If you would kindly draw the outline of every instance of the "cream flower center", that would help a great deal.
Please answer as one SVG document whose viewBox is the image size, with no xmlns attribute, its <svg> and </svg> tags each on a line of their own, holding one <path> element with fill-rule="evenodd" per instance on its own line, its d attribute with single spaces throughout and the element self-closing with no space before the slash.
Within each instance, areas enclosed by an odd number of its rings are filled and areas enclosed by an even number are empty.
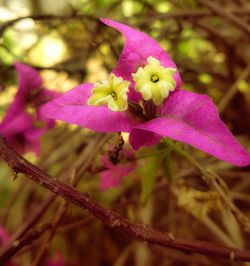
<svg viewBox="0 0 250 266">
<path fill-rule="evenodd" d="M 153 100 L 154 104 L 159 105 L 167 98 L 170 92 L 174 90 L 176 86 L 176 82 L 173 77 L 173 76 L 177 70 L 174 68 L 167 68 L 160 65 L 160 61 L 152 57 L 148 57 L 147 62 L 148 64 L 143 67 L 139 67 L 136 73 L 132 74 L 135 82 L 135 89 L 142 94 L 143 99 L 147 101 L 151 99 Z"/>
<path fill-rule="evenodd" d="M 118 77 L 113 74 L 111 74 L 107 80 L 101 82 L 95 83 L 93 88 L 91 97 L 89 98 L 87 103 L 90 105 L 94 105 L 98 106 L 103 105 L 107 105 L 110 110 L 115 111 L 125 111 L 128 107 L 128 100 L 127 96 L 129 89 L 130 82 L 124 80 L 120 77 Z"/>
<path fill-rule="evenodd" d="M 151 81 L 155 83 L 158 81 L 159 81 L 159 77 L 156 75 L 152 75 L 151 77 Z"/>
</svg>

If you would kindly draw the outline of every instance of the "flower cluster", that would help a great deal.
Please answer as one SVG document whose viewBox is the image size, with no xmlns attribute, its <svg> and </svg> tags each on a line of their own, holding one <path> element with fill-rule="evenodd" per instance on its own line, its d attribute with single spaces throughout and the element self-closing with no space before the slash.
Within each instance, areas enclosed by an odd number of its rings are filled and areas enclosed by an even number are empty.
<svg viewBox="0 0 250 266">
<path fill-rule="evenodd" d="M 147 58 L 147 64 L 145 67 L 139 67 L 136 73 L 132 73 L 133 79 L 135 82 L 135 90 L 141 93 L 143 100 L 147 101 L 152 99 L 155 105 L 160 105 L 168 96 L 170 91 L 174 90 L 176 86 L 176 83 L 173 77 L 174 73 L 176 72 L 176 68 L 167 68 L 160 65 L 160 61 L 152 57 Z M 111 74 L 108 80 L 103 81 L 102 83 L 98 83 L 94 84 L 92 91 L 92 96 L 88 100 L 88 105 L 94 105 L 98 106 L 106 104 L 110 110 L 115 111 L 125 111 L 128 107 L 128 97 L 127 95 L 129 90 L 130 82 L 124 80 L 120 77 L 118 77 L 113 74 Z"/>
<path fill-rule="evenodd" d="M 104 132 L 129 132 L 129 141 L 132 147 L 136 150 L 143 146 L 150 146 L 159 142 L 162 137 L 168 137 L 174 140 L 189 144 L 218 158 L 238 166 L 250 165 L 250 156 L 238 142 L 220 119 L 213 101 L 207 96 L 187 91 L 181 89 L 181 79 L 175 64 L 157 42 L 147 35 L 123 24 L 107 19 L 100 19 L 103 23 L 121 32 L 125 38 L 125 45 L 116 67 L 112 72 L 108 80 L 94 84 L 86 83 L 80 85 L 61 96 L 47 103 L 43 108 L 43 114 L 50 118 L 57 119 L 71 123 L 97 131 Z"/>
<path fill-rule="evenodd" d="M 16 95 L 13 101 L 9 107 L 0 125 L 0 132 L 8 141 L 12 145 L 21 153 L 32 151 L 38 154 L 40 150 L 40 144 L 39 139 L 46 131 L 48 129 L 54 126 L 54 120 L 46 118 L 45 116 L 41 114 L 41 106 L 48 101 L 58 96 L 60 94 L 56 91 L 48 90 L 43 88 L 43 82 L 40 76 L 36 70 L 24 64 L 18 62 L 14 64 L 19 77 L 19 87 Z"/>
</svg>

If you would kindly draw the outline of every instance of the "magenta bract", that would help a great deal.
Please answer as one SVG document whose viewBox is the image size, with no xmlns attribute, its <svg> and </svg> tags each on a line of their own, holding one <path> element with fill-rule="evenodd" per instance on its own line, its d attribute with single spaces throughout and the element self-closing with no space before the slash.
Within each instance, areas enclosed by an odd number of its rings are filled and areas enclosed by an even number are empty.
<svg viewBox="0 0 250 266">
<path fill-rule="evenodd" d="M 105 190 L 110 188 L 117 187 L 120 185 L 122 178 L 127 176 L 134 170 L 136 165 L 134 161 L 128 162 L 123 164 L 119 164 L 115 165 L 110 162 L 108 156 L 104 156 L 102 159 L 103 166 L 107 169 L 100 173 L 101 181 L 101 189 Z M 133 153 L 129 153 L 129 151 L 126 151 L 124 156 L 130 159 L 134 159 Z"/>
<path fill-rule="evenodd" d="M 34 69 L 17 61 L 15 64 L 15 68 L 18 74 L 19 80 L 19 87 L 16 95 L 13 101 L 10 105 L 0 126 L 0 132 L 8 141 L 11 144 L 21 153 L 32 151 L 38 154 L 40 150 L 40 144 L 39 139 L 46 131 L 46 130 L 54 125 L 54 121 L 41 114 L 41 105 L 58 96 L 60 93 L 50 90 L 44 89 L 42 80 L 38 72 Z M 33 110 L 32 115 L 28 110 L 28 106 L 32 106 Z"/>
<path fill-rule="evenodd" d="M 159 142 L 162 137 L 166 137 L 189 144 L 214 156 L 229 163 L 239 166 L 245 166 L 250 164 L 250 156 L 233 136 L 220 119 L 213 101 L 207 96 L 181 90 L 181 80 L 178 70 L 173 77 L 176 83 L 176 89 L 168 97 L 158 109 L 158 114 L 146 120 L 132 114 L 127 110 L 124 112 L 114 112 L 110 110 L 105 106 L 89 106 L 87 102 L 91 92 L 92 84 L 82 84 L 73 89 L 62 96 L 46 104 L 43 108 L 43 112 L 47 117 L 64 121 L 71 123 L 97 131 L 106 132 L 117 132 L 124 131 L 130 133 L 129 141 L 132 147 L 136 150 L 143 146 L 150 146 Z M 135 73 L 139 67 L 143 67 L 146 63 L 147 58 L 151 56 L 159 60 L 162 66 L 167 67 L 177 67 L 174 63 L 158 43 L 146 34 L 131 28 L 123 24 L 107 19 L 100 20 L 107 25 L 116 29 L 124 35 L 125 39 L 125 45 L 116 67 L 113 72 L 117 76 L 131 82 L 128 100 L 137 104 L 141 99 L 141 95 L 134 88 L 134 84 L 132 73 Z"/>
<path fill-rule="evenodd" d="M 161 62 L 162 66 L 167 67 L 172 67 L 176 68 L 175 64 L 170 58 L 167 53 L 163 50 L 157 42 L 144 33 L 136 30 L 126 25 L 107 19 L 100 19 L 103 23 L 111 27 L 116 29 L 124 35 L 125 39 L 125 44 L 122 52 L 119 58 L 118 65 L 113 71 L 114 74 L 121 77 L 126 80 L 130 81 L 131 83 L 129 98 L 133 101 L 137 102 L 142 97 L 139 93 L 135 91 L 133 87 L 134 83 L 131 73 L 135 73 L 138 67 L 145 65 L 148 57 L 152 56 L 157 59 Z M 177 72 L 174 77 L 177 83 L 177 90 L 181 85 L 181 79 L 179 73 Z"/>
</svg>

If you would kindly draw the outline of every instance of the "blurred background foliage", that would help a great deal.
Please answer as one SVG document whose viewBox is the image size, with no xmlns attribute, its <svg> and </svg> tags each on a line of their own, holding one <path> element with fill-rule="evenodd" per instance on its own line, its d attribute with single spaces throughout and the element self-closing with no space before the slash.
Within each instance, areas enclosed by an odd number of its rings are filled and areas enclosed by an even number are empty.
<svg viewBox="0 0 250 266">
<path fill-rule="evenodd" d="M 159 42 L 174 60 L 181 72 L 184 89 L 207 94 L 212 97 L 219 109 L 222 119 L 245 147 L 250 147 L 250 90 L 249 86 L 250 66 L 250 3 L 246 0 L 218 0 L 214 1 L 200 0 L 126 0 L 122 1 L 102 0 L 0 0 L 0 116 L 3 117 L 16 92 L 18 84 L 12 64 L 17 60 L 30 65 L 39 70 L 44 80 L 45 87 L 64 92 L 83 82 L 95 82 L 105 79 L 116 64 L 123 45 L 123 37 L 117 32 L 98 22 L 98 17 L 105 17 L 120 21 L 147 33 Z M 38 158 L 31 154 L 26 154 L 27 158 L 49 173 L 76 184 L 79 191 L 86 191 L 103 204 L 112 208 L 135 222 L 143 222 L 185 238 L 208 240 L 238 247 L 250 247 L 249 233 L 245 233 L 242 227 L 221 201 L 202 181 L 199 174 L 184 159 L 172 152 L 159 153 L 159 147 L 140 150 L 136 156 L 136 168 L 129 177 L 125 177 L 120 188 L 101 191 L 99 186 L 100 178 L 98 174 L 102 169 L 101 157 L 115 141 L 115 136 L 99 134 L 62 123 L 58 123 L 56 127 L 48 132 L 42 139 L 42 155 Z M 15 255 L 14 261 L 19 265 L 46 265 L 46 260 L 58 251 L 63 255 L 66 265 L 134 265 L 138 266 L 155 265 L 229 265 L 227 261 L 200 255 L 186 254 L 178 251 L 136 243 L 120 233 L 107 228 L 87 214 L 67 204 L 25 178 L 21 177 L 14 182 L 8 178 L 11 174 L 5 164 L 1 164 L 0 183 L 0 217 L 1 225 L 18 239 L 31 230 L 35 230 L 45 224 L 49 224 L 57 230 L 44 229 L 42 234 Z M 250 168 L 237 169 L 189 147 L 184 148 L 203 164 L 220 174 L 229 188 L 228 197 L 241 208 L 245 215 L 249 215 Z M 233 265 L 246 265 L 241 262 Z"/>
</svg>

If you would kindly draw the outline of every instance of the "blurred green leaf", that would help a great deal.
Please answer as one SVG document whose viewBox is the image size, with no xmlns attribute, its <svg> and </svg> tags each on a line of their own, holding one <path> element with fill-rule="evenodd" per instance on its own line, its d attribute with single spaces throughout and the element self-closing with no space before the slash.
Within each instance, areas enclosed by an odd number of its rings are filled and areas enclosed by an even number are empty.
<svg viewBox="0 0 250 266">
<path fill-rule="evenodd" d="M 158 174 L 159 164 L 160 162 L 159 157 L 151 157 L 144 161 L 144 166 L 139 168 L 139 172 L 141 177 L 142 189 L 140 199 L 141 203 L 144 205 L 146 204 L 150 196 L 156 180 L 157 172 Z"/>
</svg>

